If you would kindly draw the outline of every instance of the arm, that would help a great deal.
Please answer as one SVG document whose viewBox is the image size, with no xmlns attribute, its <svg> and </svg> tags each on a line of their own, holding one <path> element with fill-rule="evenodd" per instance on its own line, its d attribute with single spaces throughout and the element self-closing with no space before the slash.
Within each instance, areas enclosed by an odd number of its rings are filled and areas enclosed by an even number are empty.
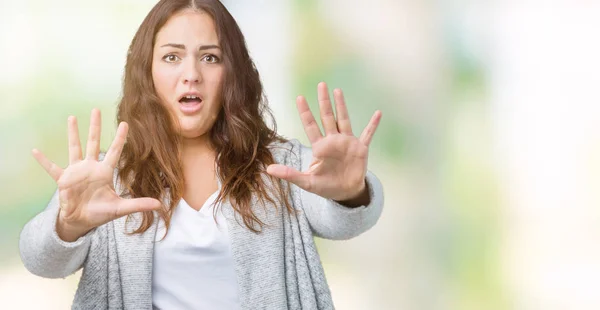
<svg viewBox="0 0 600 310">
<path fill-rule="evenodd" d="M 117 166 L 126 140 L 128 125 L 124 121 L 119 124 L 116 135 L 108 151 L 104 154 L 100 154 L 101 119 L 99 110 L 94 109 L 91 116 L 86 155 L 83 159 L 76 118 L 71 116 L 68 120 L 69 162 L 68 168 L 62 169 L 37 150 L 32 150 L 32 154 L 38 162 L 54 180 L 59 188 L 44 211 L 27 223 L 21 232 L 20 241 L 20 252 L 23 263 L 34 274 L 49 278 L 64 277 L 76 271 L 81 267 L 89 253 L 92 240 L 96 235 L 97 228 L 116 219 L 133 213 L 157 210 L 162 207 L 162 202 L 157 199 L 147 197 L 126 199 L 117 194 Z"/>
<path fill-rule="evenodd" d="M 301 202 L 301 208 L 306 216 L 314 234 L 319 237 L 328 239 L 339 240 L 349 239 L 358 236 L 375 225 L 379 218 L 382 212 L 384 199 L 382 186 L 378 178 L 371 172 L 367 170 L 366 179 L 367 187 L 369 192 L 370 200 L 370 204 L 351 208 L 347 207 L 331 199 L 324 198 L 313 193 L 304 190 L 298 187 L 293 187 L 300 191 L 299 195 Z M 293 145 L 295 150 L 299 149 L 299 160 L 295 168 L 301 171 L 306 171 L 311 163 L 312 157 L 312 150 L 298 142 L 297 140 L 292 140 Z"/>
<path fill-rule="evenodd" d="M 354 136 L 342 91 L 338 89 L 334 90 L 336 113 L 333 111 L 326 83 L 319 83 L 318 89 L 319 108 L 324 131 L 319 128 L 304 96 L 297 96 L 297 107 L 306 134 L 311 144 L 311 148 L 304 147 L 296 140 L 289 141 L 291 149 L 290 156 L 292 167 L 285 164 L 272 164 L 267 167 L 267 173 L 296 185 L 297 187 L 292 186 L 295 195 L 294 204 L 301 205 L 315 235 L 331 239 L 349 239 L 367 230 L 375 224 L 381 213 L 383 204 L 383 192 L 379 180 L 367 169 L 369 145 L 381 119 L 381 111 L 376 111 L 359 137 Z"/>
</svg>

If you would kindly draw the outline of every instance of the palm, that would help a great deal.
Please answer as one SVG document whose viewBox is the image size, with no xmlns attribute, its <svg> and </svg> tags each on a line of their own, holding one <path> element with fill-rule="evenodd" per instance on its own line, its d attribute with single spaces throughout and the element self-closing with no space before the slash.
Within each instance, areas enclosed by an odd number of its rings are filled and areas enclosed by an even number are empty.
<svg viewBox="0 0 600 310">
<path fill-rule="evenodd" d="M 89 227 L 96 227 L 113 219 L 115 215 L 115 207 L 121 198 L 117 194 L 114 188 L 113 181 L 113 170 L 107 165 L 97 161 L 89 160 L 84 160 L 68 167 L 58 181 L 59 189 L 59 196 L 61 201 L 69 201 L 70 205 L 80 206 L 76 208 L 64 208 L 61 215 L 66 221 L 79 220 Z"/>
<path fill-rule="evenodd" d="M 337 114 L 337 120 L 334 116 L 326 84 L 321 82 L 318 89 L 320 112 L 325 134 L 323 135 L 314 118 L 304 97 L 298 97 L 297 101 L 298 109 L 306 133 L 311 143 L 313 158 L 307 171 L 300 172 L 292 168 L 281 165 L 271 165 L 268 171 L 272 175 L 289 181 L 308 191 L 312 192 L 326 198 L 337 200 L 346 200 L 356 196 L 364 188 L 368 159 L 368 146 L 381 118 L 381 113 L 377 110 L 359 138 L 354 136 L 341 90 L 334 90 L 335 101 Z"/>
<path fill-rule="evenodd" d="M 313 153 L 313 158 L 308 170 L 306 171 L 309 178 L 309 186 L 306 190 L 316 193 L 322 196 L 338 200 L 342 200 L 348 198 L 339 195 L 356 188 L 365 177 L 368 152 L 368 148 L 360 142 L 357 138 L 343 135 L 336 135 L 334 136 L 327 136 L 312 145 Z"/>
</svg>

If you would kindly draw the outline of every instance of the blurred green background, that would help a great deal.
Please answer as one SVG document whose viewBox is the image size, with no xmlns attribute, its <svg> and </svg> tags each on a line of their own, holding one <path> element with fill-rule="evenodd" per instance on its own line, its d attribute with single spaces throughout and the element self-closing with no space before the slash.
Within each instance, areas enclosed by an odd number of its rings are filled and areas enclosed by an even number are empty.
<svg viewBox="0 0 600 310">
<path fill-rule="evenodd" d="M 596 90 L 600 81 L 600 43 L 597 37 L 599 5 L 589 2 L 566 2 L 546 6 L 541 0 L 523 4 L 507 1 L 285 0 L 223 1 L 241 26 L 261 76 L 281 134 L 308 144 L 295 108 L 295 97 L 303 93 L 317 112 L 316 87 L 321 80 L 344 91 L 355 133 L 359 135 L 376 109 L 384 112 L 382 121 L 371 145 L 369 168 L 383 181 L 386 201 L 383 216 L 373 230 L 345 242 L 317 241 L 336 306 L 340 309 L 599 309 L 600 250 L 600 196 L 597 190 L 600 180 L 600 96 Z M 4 309 L 64 309 L 70 307 L 80 273 L 63 280 L 46 280 L 27 273 L 18 256 L 18 234 L 25 223 L 45 207 L 56 186 L 29 153 L 34 146 L 63 167 L 67 162 L 66 120 L 70 114 L 78 117 L 81 136 L 86 136 L 91 108 L 100 108 L 103 117 L 102 148 L 107 149 L 115 133 L 115 116 L 127 47 L 141 21 L 156 1 L 129 0 L 79 1 L 0 0 L 0 197 L 0 300 Z"/>
</svg>

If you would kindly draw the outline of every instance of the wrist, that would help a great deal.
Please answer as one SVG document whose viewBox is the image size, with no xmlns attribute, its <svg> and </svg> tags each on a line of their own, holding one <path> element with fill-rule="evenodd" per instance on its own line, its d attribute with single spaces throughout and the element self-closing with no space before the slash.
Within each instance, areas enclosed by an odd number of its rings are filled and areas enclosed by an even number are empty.
<svg viewBox="0 0 600 310">
<path fill-rule="evenodd" d="M 368 185 L 365 178 L 363 185 L 358 191 L 357 189 L 357 194 L 356 194 L 350 197 L 352 198 L 341 200 L 336 200 L 336 202 L 344 206 L 351 208 L 355 208 L 360 206 L 364 206 L 370 204 L 370 197 Z"/>
<path fill-rule="evenodd" d="M 61 215 L 62 211 L 59 210 L 59 213 L 56 221 L 56 225 L 55 229 L 57 234 L 60 239 L 66 242 L 74 242 L 89 232 L 92 229 L 89 229 L 80 225 L 75 225 L 64 220 L 64 219 Z"/>
</svg>

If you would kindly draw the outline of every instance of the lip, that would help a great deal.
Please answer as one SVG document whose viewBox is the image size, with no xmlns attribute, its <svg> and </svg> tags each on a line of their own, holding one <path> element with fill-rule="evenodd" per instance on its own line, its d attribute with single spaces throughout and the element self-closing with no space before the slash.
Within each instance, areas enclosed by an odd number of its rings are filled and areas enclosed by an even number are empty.
<svg viewBox="0 0 600 310">
<path fill-rule="evenodd" d="M 202 101 L 198 103 L 188 104 L 181 103 L 179 104 L 180 110 L 181 112 L 188 115 L 196 113 L 202 108 L 204 101 Z"/>
</svg>

